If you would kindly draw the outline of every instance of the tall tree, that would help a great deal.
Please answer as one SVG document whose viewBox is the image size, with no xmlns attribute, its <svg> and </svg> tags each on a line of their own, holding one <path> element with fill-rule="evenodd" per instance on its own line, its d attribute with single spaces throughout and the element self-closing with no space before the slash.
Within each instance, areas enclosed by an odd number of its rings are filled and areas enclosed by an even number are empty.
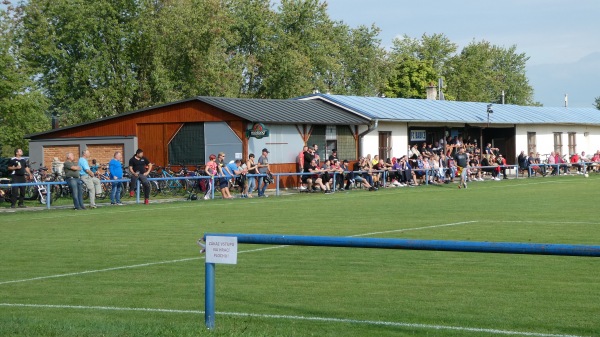
<svg viewBox="0 0 600 337">
<path fill-rule="evenodd" d="M 511 104 L 528 105 L 536 104 L 533 99 L 533 89 L 529 84 L 525 71 L 525 65 L 529 58 L 524 53 L 518 54 L 516 50 L 516 46 L 512 46 L 508 49 L 493 45 L 486 41 L 477 42 L 473 41 L 447 63 L 450 65 L 446 78 L 448 87 L 447 92 L 460 101 L 500 102 L 502 90 L 505 92 L 505 103 Z"/>
<path fill-rule="evenodd" d="M 430 61 L 434 70 L 440 75 L 444 76 L 447 70 L 445 68 L 446 64 L 457 50 L 457 45 L 449 40 L 444 34 L 435 34 L 431 35 L 423 34 L 420 40 L 412 38 L 406 35 L 401 38 L 394 38 L 392 50 L 394 55 L 398 56 L 402 59 L 409 57 L 423 61 Z"/>
<path fill-rule="evenodd" d="M 600 110 L 600 96 L 598 97 L 596 97 L 595 100 L 595 104 L 596 108 Z"/>
<path fill-rule="evenodd" d="M 438 75 L 434 69 L 431 61 L 427 60 L 420 60 L 410 56 L 403 56 L 395 59 L 395 66 L 388 80 L 384 93 L 386 97 L 409 98 L 426 98 L 426 87 L 437 82 Z"/>
<path fill-rule="evenodd" d="M 18 23 L 19 14 L 10 6 L 4 10 L 0 10 L 0 154 L 5 156 L 12 155 L 14 148 L 23 148 L 26 153 L 28 149 L 28 143 L 22 138 L 27 134 L 41 131 L 47 129 L 49 125 L 49 119 L 45 112 L 47 108 L 47 100 L 41 92 L 34 87 L 30 78 L 33 74 L 19 57 L 19 51 L 14 42 L 14 35 L 15 27 Z"/>
</svg>

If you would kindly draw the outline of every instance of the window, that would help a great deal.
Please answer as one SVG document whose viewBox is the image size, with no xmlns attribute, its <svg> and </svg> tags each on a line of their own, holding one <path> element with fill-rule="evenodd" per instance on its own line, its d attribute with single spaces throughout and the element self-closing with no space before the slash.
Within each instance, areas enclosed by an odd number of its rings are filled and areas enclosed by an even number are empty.
<svg viewBox="0 0 600 337">
<path fill-rule="evenodd" d="M 554 152 L 560 154 L 558 155 L 562 156 L 562 132 L 555 132 L 554 135 Z"/>
<path fill-rule="evenodd" d="M 343 125 L 332 126 L 314 125 L 311 135 L 307 142 L 308 147 L 314 144 L 318 145 L 319 148 L 318 152 L 322 162 L 331 155 L 331 150 L 337 149 L 337 157 L 341 160 L 345 159 L 352 160 L 356 158 L 356 144 L 353 132 L 349 126 Z"/>
<path fill-rule="evenodd" d="M 176 134 L 168 145 L 168 163 L 172 165 L 193 165 L 204 164 L 205 156 L 204 123 L 186 123 Z"/>
<path fill-rule="evenodd" d="M 350 126 L 343 125 L 339 125 L 337 128 L 337 154 L 339 159 L 342 160 L 346 159 L 348 160 L 352 160 L 356 159 L 356 144 L 353 132 Z"/>
<path fill-rule="evenodd" d="M 529 153 L 533 152 L 534 154 L 537 152 L 536 147 L 536 133 L 534 132 L 528 132 L 527 135 L 527 143 L 528 149 L 527 153 Z"/>
<path fill-rule="evenodd" d="M 576 134 L 575 132 L 572 132 L 568 133 L 568 145 L 569 155 L 572 155 L 576 153 Z"/>
</svg>

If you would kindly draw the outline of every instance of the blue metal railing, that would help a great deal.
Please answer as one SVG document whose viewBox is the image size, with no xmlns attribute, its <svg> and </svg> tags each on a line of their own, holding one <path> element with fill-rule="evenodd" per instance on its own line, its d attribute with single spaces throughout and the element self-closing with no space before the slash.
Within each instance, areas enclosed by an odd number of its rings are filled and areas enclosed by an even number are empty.
<svg viewBox="0 0 600 337">
<path fill-rule="evenodd" d="M 571 256 L 600 257 L 600 246 L 588 245 L 554 244 L 528 243 L 493 242 L 457 241 L 433 240 L 423 240 L 379 238 L 334 237 L 320 236 L 273 235 L 257 234 L 206 233 L 203 240 L 208 236 L 216 236 L 237 237 L 237 243 L 251 244 L 288 245 L 338 247 L 392 249 L 446 251 L 488 253 L 548 255 Z M 215 263 L 205 263 L 205 323 L 208 329 L 213 329 L 215 325 Z"/>
<path fill-rule="evenodd" d="M 51 203 L 51 191 L 50 186 L 55 185 L 67 185 L 65 181 L 55 182 L 50 182 L 44 181 L 42 182 L 37 182 L 13 184 L 0 184 L 0 188 L 7 188 L 21 186 L 45 186 L 47 195 L 46 206 L 49 210 Z M 149 181 L 195 180 L 210 179 L 211 183 L 210 198 L 214 200 L 215 186 L 215 181 L 223 177 L 215 176 L 184 176 L 186 177 L 148 178 Z M 275 189 L 275 195 L 280 197 L 281 193 L 280 178 L 291 176 L 300 178 L 307 175 L 312 175 L 315 173 L 272 173 L 274 179 Z M 502 166 L 493 166 L 477 167 L 477 169 L 489 170 L 491 169 L 504 168 L 510 170 L 515 169 L 515 178 L 519 178 L 519 171 L 521 168 L 517 165 L 506 165 Z M 438 169 L 422 169 L 414 168 L 413 172 L 419 171 L 424 172 L 425 184 L 428 185 L 430 179 Z M 340 173 L 345 175 L 351 173 L 360 176 L 368 171 L 344 171 L 343 173 L 337 172 L 331 172 L 332 181 L 336 182 Z M 370 173 L 381 173 L 383 176 L 383 182 L 394 170 L 371 170 Z M 534 164 L 541 167 L 546 167 L 551 166 L 557 169 L 561 167 L 571 167 L 570 164 Z M 135 191 L 136 199 L 136 203 L 140 203 L 140 187 L 139 179 Z M 131 179 L 121 179 L 117 180 L 100 180 L 101 183 L 128 182 Z M 588 167 L 599 164 L 594 162 L 586 162 L 583 167 L 584 172 L 588 172 Z M 266 177 L 266 174 L 247 174 L 246 177 L 251 178 Z M 450 168 L 442 168 L 444 177 Z M 334 182 L 332 189 L 336 192 L 337 186 Z M 532 168 L 528 167 L 530 175 L 533 173 Z"/>
</svg>

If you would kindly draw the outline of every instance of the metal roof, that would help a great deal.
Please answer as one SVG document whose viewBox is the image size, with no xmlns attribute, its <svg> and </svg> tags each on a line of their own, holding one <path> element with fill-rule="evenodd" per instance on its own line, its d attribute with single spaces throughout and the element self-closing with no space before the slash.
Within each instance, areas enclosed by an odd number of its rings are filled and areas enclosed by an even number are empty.
<svg viewBox="0 0 600 337">
<path fill-rule="evenodd" d="M 324 94 L 316 94 L 299 99 L 323 100 L 336 104 L 374 119 L 413 122 L 432 122 L 465 123 L 474 124 L 487 123 L 487 105 L 490 103 L 449 101 L 418 99 L 388 98 L 349 96 Z M 490 116 L 490 124 L 567 124 L 600 125 L 600 111 L 592 107 L 588 108 L 544 107 L 493 104 L 493 112 Z"/>
<path fill-rule="evenodd" d="M 306 124 L 363 125 L 369 123 L 370 118 L 337 106 L 321 100 L 306 100 L 308 101 L 273 99 L 248 99 L 199 96 L 192 98 L 150 107 L 90 121 L 46 131 L 26 135 L 25 138 L 30 138 L 65 130 L 93 124 L 99 122 L 145 112 L 164 107 L 197 100 L 205 103 L 252 122 L 258 122 L 278 124 Z"/>
<path fill-rule="evenodd" d="M 197 97 L 198 100 L 250 121 L 257 122 L 280 124 L 324 124 L 347 125 L 357 125 L 368 124 L 370 119 L 368 117 L 348 112 L 347 110 L 321 100 L 287 100 L 265 99 L 219 98 L 221 97 Z"/>
</svg>

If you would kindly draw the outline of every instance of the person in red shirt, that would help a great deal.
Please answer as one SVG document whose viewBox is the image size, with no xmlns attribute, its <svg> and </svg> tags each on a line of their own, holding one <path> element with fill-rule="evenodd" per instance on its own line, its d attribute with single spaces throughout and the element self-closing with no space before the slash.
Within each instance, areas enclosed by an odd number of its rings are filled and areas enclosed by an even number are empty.
<svg viewBox="0 0 600 337">
<path fill-rule="evenodd" d="M 581 170 L 582 166 L 580 162 L 580 158 L 578 154 L 576 153 L 575 153 L 571 156 L 570 161 L 570 162 L 572 166 L 577 168 L 577 173 L 580 174 L 581 174 Z"/>
</svg>

